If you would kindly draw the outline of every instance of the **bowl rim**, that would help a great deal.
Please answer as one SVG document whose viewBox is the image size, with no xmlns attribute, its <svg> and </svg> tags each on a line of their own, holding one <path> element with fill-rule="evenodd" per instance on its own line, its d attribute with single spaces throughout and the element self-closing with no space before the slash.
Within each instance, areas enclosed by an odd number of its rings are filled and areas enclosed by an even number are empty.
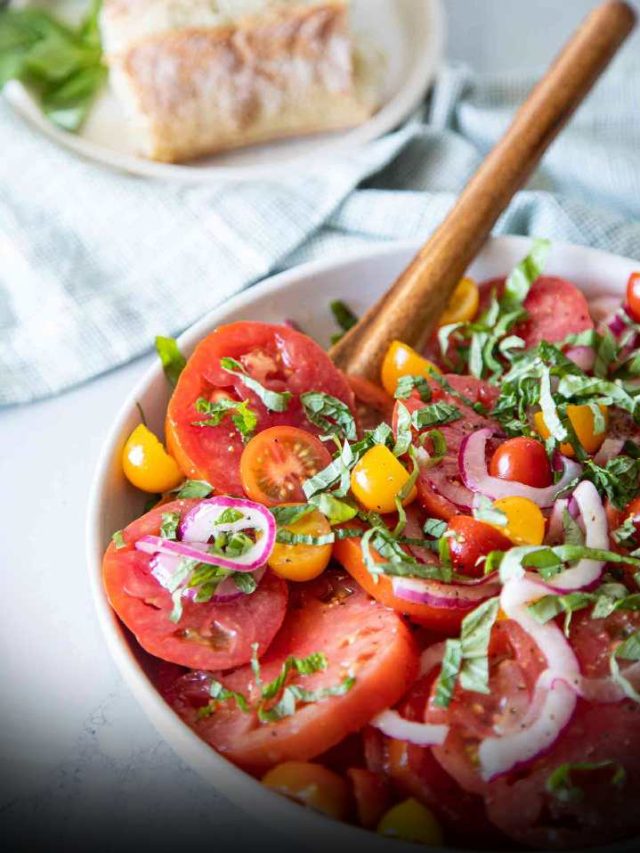
<svg viewBox="0 0 640 853">
<path fill-rule="evenodd" d="M 92 597 L 102 633 L 112 658 L 125 682 L 152 725 L 180 758 L 225 797 L 260 820 L 281 831 L 283 822 L 287 822 L 286 836 L 293 826 L 304 832 L 311 846 L 326 849 L 327 838 L 338 833 L 342 842 L 371 853 L 389 848 L 389 840 L 361 828 L 329 819 L 268 790 L 256 779 L 230 762 L 200 739 L 175 713 L 159 694 L 135 657 L 125 637 L 119 620 L 109 605 L 101 580 L 101 569 L 104 547 L 100 527 L 101 509 L 112 461 L 119 449 L 122 433 L 138 401 L 149 385 L 163 374 L 158 362 L 149 366 L 123 401 L 104 440 L 93 472 L 85 521 L 86 558 Z M 304 279 L 394 256 L 409 256 L 421 247 L 420 240 L 404 240 L 370 246 L 325 259 L 311 261 L 269 277 L 218 305 L 179 336 L 178 341 L 182 351 L 189 353 L 201 337 L 225 320 L 225 315 L 242 310 L 259 298 L 286 290 Z M 590 261 L 625 263 L 638 266 L 638 261 L 597 249 L 553 240 L 553 250 L 563 256 L 581 256 L 588 265 Z M 507 235 L 489 238 L 478 254 L 490 251 L 501 253 L 526 252 L 533 238 Z M 393 849 L 398 852 L 416 850 L 414 845 L 393 840 Z M 634 839 L 616 845 L 615 851 L 636 849 Z M 220 787 L 212 780 L 213 769 L 225 778 Z M 613 847 L 593 848 L 594 853 L 612 851 Z M 257 814 L 255 804 L 263 806 Z M 239 793 L 228 794 L 230 788 Z"/>
</svg>

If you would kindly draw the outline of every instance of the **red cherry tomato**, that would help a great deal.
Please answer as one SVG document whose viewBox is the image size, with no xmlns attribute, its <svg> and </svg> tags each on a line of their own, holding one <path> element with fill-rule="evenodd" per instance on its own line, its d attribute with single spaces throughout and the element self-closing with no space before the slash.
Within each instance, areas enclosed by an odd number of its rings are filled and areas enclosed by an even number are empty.
<svg viewBox="0 0 640 853">
<path fill-rule="evenodd" d="M 630 275 L 627 285 L 626 296 L 626 302 L 627 308 L 635 322 L 640 322 L 640 272 L 635 272 Z"/>
<path fill-rule="evenodd" d="M 257 434 L 245 447 L 240 462 L 240 476 L 243 488 L 248 497 L 267 506 L 306 501 L 302 485 L 305 480 L 313 476 L 331 463 L 331 455 L 319 439 L 310 433 L 293 426 L 279 426 L 269 428 Z"/>
<path fill-rule="evenodd" d="M 549 486 L 553 483 L 551 468 L 544 446 L 534 439 L 523 436 L 507 440 L 497 448 L 491 460 L 489 469 L 491 475 L 505 480 L 518 482 L 532 487 L 541 488 Z"/>
<path fill-rule="evenodd" d="M 501 533 L 487 524 L 469 516 L 459 515 L 452 518 L 449 522 L 448 529 L 452 534 L 448 540 L 453 565 L 456 571 L 470 577 L 481 577 L 484 573 L 483 557 L 494 550 L 506 551 L 511 547 L 512 543 Z"/>
</svg>

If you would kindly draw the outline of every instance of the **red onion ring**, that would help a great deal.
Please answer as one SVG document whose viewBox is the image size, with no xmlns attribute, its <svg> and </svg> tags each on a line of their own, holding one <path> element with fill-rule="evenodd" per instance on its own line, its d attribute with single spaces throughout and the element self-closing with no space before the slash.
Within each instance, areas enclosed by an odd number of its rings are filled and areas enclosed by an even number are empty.
<svg viewBox="0 0 640 853">
<path fill-rule="evenodd" d="M 387 736 L 394 739 L 405 741 L 421 746 L 435 746 L 443 744 L 450 728 L 446 725 L 419 723 L 404 719 L 397 711 L 390 709 L 380 713 L 369 722 Z"/>
<path fill-rule="evenodd" d="M 477 605 L 496 594 L 500 590 L 500 585 L 496 579 L 496 572 L 485 577 L 458 583 L 447 583 L 425 579 L 393 577 L 392 584 L 394 595 L 403 600 L 414 603 L 449 609 L 467 610 Z"/>
<path fill-rule="evenodd" d="M 440 495 L 454 504 L 460 509 L 468 511 L 472 504 L 473 494 L 459 480 L 459 471 L 454 460 L 446 459 L 432 467 L 421 470 L 421 476 L 425 477 L 432 488 Z"/>
<path fill-rule="evenodd" d="M 600 497 L 594 484 L 585 480 L 578 485 L 574 491 L 571 498 L 576 504 L 585 534 L 585 545 L 590 548 L 607 550 L 609 546 L 608 524 L 605 510 Z M 597 582 L 600 578 L 605 566 L 604 562 L 588 559 L 582 559 L 574 567 L 567 569 L 548 581 L 547 585 L 559 592 L 568 592 L 585 589 Z"/>
<path fill-rule="evenodd" d="M 582 470 L 581 465 L 565 457 L 560 457 L 564 470 L 561 479 L 551 486 L 544 488 L 531 487 L 521 483 L 501 479 L 489 475 L 486 462 L 486 444 L 493 433 L 491 429 L 484 428 L 465 437 L 460 447 L 459 456 L 459 468 L 465 486 L 473 492 L 478 492 L 494 500 L 506 497 L 526 497 L 542 508 L 551 507 L 557 496 Z"/>
<path fill-rule="evenodd" d="M 423 676 L 429 673 L 437 666 L 441 665 L 447 643 L 443 641 L 427 647 L 421 655 L 420 662 L 419 675 Z"/>
<path fill-rule="evenodd" d="M 622 450 L 626 440 L 622 438 L 607 437 L 594 457 L 594 463 L 603 467 L 612 459 L 618 456 Z"/>
<path fill-rule="evenodd" d="M 575 363 L 580 369 L 586 373 L 590 372 L 594 367 L 596 355 L 592 347 L 586 346 L 577 346 L 566 349 L 565 356 Z"/>
</svg>

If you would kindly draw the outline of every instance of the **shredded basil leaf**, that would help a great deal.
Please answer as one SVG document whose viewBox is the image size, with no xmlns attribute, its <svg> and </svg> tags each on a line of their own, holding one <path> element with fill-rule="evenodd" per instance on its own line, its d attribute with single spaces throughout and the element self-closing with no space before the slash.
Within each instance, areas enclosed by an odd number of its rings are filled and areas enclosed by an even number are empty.
<svg viewBox="0 0 640 853">
<path fill-rule="evenodd" d="M 472 510 L 474 518 L 488 524 L 504 527 L 508 524 L 508 519 L 505 513 L 501 510 L 497 509 L 492 501 L 484 495 L 477 494 L 474 502 L 474 506 Z"/>
<path fill-rule="evenodd" d="M 310 422 L 322 429 L 328 434 L 336 434 L 348 440 L 355 440 L 357 436 L 356 424 L 350 408 L 341 400 L 328 394 L 319 392 L 308 392 L 302 394 L 300 398 L 307 418 Z"/>
<path fill-rule="evenodd" d="M 538 238 L 534 240 L 529 253 L 512 271 L 507 279 L 502 300 L 504 307 L 512 310 L 522 305 L 533 283 L 543 273 L 551 246 L 550 240 Z"/>
<path fill-rule="evenodd" d="M 636 661 L 640 660 L 640 631 L 636 631 L 619 644 L 612 652 L 610 658 L 610 669 L 612 678 L 617 685 L 621 688 L 626 697 L 640 704 L 640 694 L 624 675 L 620 669 L 617 659 L 632 661 Z"/>
<path fill-rule="evenodd" d="M 270 411 L 279 412 L 283 412 L 287 411 L 292 395 L 291 392 L 275 392 L 265 387 L 250 376 L 240 362 L 232 358 L 225 357 L 220 360 L 221 368 L 240 379 L 247 388 L 253 392 Z"/>
<path fill-rule="evenodd" d="M 308 534 L 304 534 L 294 533 L 286 529 L 282 528 L 277 531 L 276 538 L 277 543 L 282 544 L 295 546 L 296 545 L 305 545 L 320 546 L 333 544 L 336 538 L 334 532 L 321 536 L 315 536 Z"/>
<path fill-rule="evenodd" d="M 407 408 L 403 403 L 399 402 L 396 408 L 396 441 L 393 450 L 394 455 L 398 457 L 407 453 L 412 442 L 412 419 L 411 414 Z"/>
<path fill-rule="evenodd" d="M 335 497 L 329 492 L 313 495 L 309 500 L 309 504 L 317 509 L 328 519 L 331 525 L 336 525 L 352 520 L 358 513 L 358 509 L 353 505 Z"/>
<path fill-rule="evenodd" d="M 296 504 L 294 505 L 289 505 L 273 506 L 270 510 L 279 526 L 284 526 L 293 524 L 305 517 L 313 511 L 313 506 L 309 504 Z"/>
<path fill-rule="evenodd" d="M 394 397 L 399 400 L 403 400 L 409 398 L 412 394 L 414 390 L 418 391 L 421 401 L 426 403 L 430 401 L 432 394 L 431 389 L 427 381 L 423 376 L 411 375 L 404 375 L 399 378 Z"/>
<path fill-rule="evenodd" d="M 230 416 L 233 424 L 242 437 L 246 439 L 250 437 L 256 428 L 258 421 L 257 415 L 250 407 L 248 401 L 239 401 L 223 398 L 214 403 L 202 397 L 197 399 L 195 406 L 197 413 L 206 415 L 205 419 L 191 422 L 193 426 L 208 427 L 217 427 L 226 416 Z"/>
<path fill-rule="evenodd" d="M 187 480 L 179 487 L 175 491 L 178 499 L 203 499 L 209 496 L 213 493 L 214 489 L 207 481 L 201 480 Z"/>
<path fill-rule="evenodd" d="M 562 802 L 581 802 L 584 797 L 583 789 L 574 784 L 572 777 L 573 772 L 586 773 L 608 768 L 613 771 L 611 779 L 611 784 L 616 787 L 622 787 L 626 780 L 626 772 L 624 768 L 617 760 L 602 760 L 594 762 L 575 762 L 561 764 L 548 776 L 545 785 L 546 791 Z"/>
<path fill-rule="evenodd" d="M 285 661 L 278 676 L 272 681 L 263 686 L 261 693 L 263 699 L 270 699 L 275 697 L 284 686 L 288 675 L 292 672 L 302 675 L 309 675 L 326 669 L 328 665 L 326 656 L 321 652 L 316 652 L 304 658 L 297 658 L 293 656 L 289 656 Z"/>
<path fill-rule="evenodd" d="M 330 303 L 330 308 L 337 325 L 345 332 L 350 330 L 358 322 L 358 318 L 344 302 L 340 300 L 335 300 Z"/>
<path fill-rule="evenodd" d="M 261 706 L 258 710 L 258 716 L 261 722 L 266 723 L 275 722 L 296 713 L 298 702 L 308 704 L 320 702 L 332 697 L 345 695 L 355 685 L 355 678 L 347 675 L 338 685 L 326 687 L 313 691 L 308 690 L 296 684 L 289 685 L 284 688 L 281 698 L 278 703 L 268 709 Z"/>
<path fill-rule="evenodd" d="M 460 419 L 462 415 L 459 409 L 452 404 L 441 402 L 436 403 L 428 404 L 421 408 L 414 411 L 411 416 L 411 421 L 412 425 L 415 429 L 420 430 L 439 425 L 443 425 Z"/>
<path fill-rule="evenodd" d="M 127 546 L 127 544 L 124 539 L 123 530 L 118 530 L 112 534 L 112 541 L 118 550 L 123 548 Z"/>
<path fill-rule="evenodd" d="M 182 354 L 175 339 L 167 337 L 159 336 L 155 338 L 155 347 L 162 364 L 165 375 L 171 386 L 175 388 L 182 371 L 186 365 L 186 359 Z"/>
<path fill-rule="evenodd" d="M 160 536 L 165 539 L 172 540 L 176 540 L 180 519 L 180 513 L 176 511 L 177 512 L 170 512 L 162 513 L 160 531 Z"/>
</svg>

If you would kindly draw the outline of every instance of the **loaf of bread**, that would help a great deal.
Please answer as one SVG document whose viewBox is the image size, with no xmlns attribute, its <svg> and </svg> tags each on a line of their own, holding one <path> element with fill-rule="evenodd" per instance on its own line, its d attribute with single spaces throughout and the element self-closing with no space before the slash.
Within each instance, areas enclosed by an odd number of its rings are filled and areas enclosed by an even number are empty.
<svg viewBox="0 0 640 853">
<path fill-rule="evenodd" d="M 341 0 L 160 0 L 104 0 L 101 24 L 105 52 L 109 63 L 113 88 L 125 105 L 140 154 L 158 161 L 179 162 L 221 151 L 290 136 L 346 128 L 365 121 L 375 106 L 360 90 L 355 69 L 353 39 L 350 31 L 348 3 Z"/>
</svg>

